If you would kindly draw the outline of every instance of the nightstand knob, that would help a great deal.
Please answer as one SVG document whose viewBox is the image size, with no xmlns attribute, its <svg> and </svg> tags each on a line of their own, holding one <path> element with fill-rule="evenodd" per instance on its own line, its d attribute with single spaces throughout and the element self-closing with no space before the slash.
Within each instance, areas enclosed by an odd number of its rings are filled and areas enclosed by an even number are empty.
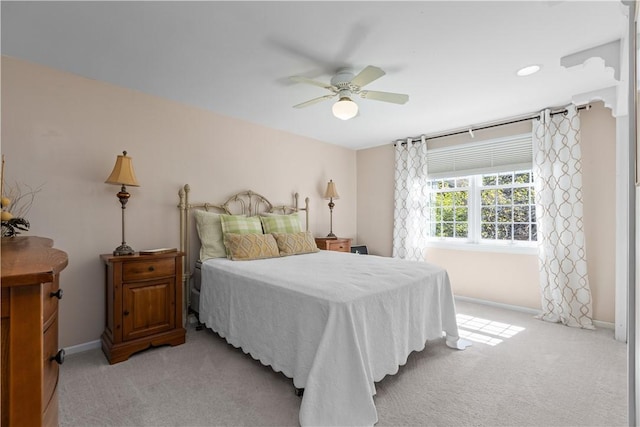
<svg viewBox="0 0 640 427">
<path fill-rule="evenodd" d="M 65 355 L 65 351 L 64 349 L 60 349 L 56 354 L 55 356 L 50 357 L 50 361 L 55 361 L 60 365 L 62 365 L 64 363 Z"/>
<path fill-rule="evenodd" d="M 153 272 L 155 269 L 155 267 L 153 266 L 149 266 L 148 269 L 149 271 Z"/>
<path fill-rule="evenodd" d="M 58 289 L 58 290 L 54 292 L 50 292 L 50 297 L 55 297 L 60 300 L 63 296 L 63 291 L 62 289 Z"/>
<path fill-rule="evenodd" d="M 130 314 L 128 310 L 125 310 L 123 314 L 126 316 Z"/>
</svg>

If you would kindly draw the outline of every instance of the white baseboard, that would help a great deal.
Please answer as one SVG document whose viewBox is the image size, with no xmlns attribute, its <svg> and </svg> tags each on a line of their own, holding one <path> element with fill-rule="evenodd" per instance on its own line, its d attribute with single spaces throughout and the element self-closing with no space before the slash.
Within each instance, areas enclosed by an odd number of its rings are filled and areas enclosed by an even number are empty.
<svg viewBox="0 0 640 427">
<path fill-rule="evenodd" d="M 603 321 L 593 320 L 593 324 L 597 327 L 608 329 L 615 330 L 615 323 L 611 322 L 607 322 Z"/>
<path fill-rule="evenodd" d="M 454 296 L 455 300 L 456 300 L 484 305 L 516 311 L 534 315 L 540 314 L 540 310 L 538 310 L 526 307 L 508 304 L 502 303 L 486 300 L 463 296 Z"/>
<path fill-rule="evenodd" d="M 485 305 L 500 308 L 521 312 L 533 315 L 537 315 L 540 314 L 540 310 L 538 310 L 526 307 L 508 304 L 485 300 L 462 296 L 454 296 L 455 299 L 460 301 L 473 303 Z M 603 321 L 593 320 L 593 324 L 597 327 L 605 329 L 615 329 L 615 325 L 611 322 L 607 322 Z"/>
<path fill-rule="evenodd" d="M 64 348 L 66 355 L 69 355 L 95 349 L 101 348 L 101 342 L 102 341 L 98 340 L 93 341 Z"/>
</svg>

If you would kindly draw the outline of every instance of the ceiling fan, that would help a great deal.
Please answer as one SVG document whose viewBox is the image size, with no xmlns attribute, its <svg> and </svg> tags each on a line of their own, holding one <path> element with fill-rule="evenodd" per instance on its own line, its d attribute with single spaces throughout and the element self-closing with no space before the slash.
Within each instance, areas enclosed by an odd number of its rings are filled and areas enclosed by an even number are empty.
<svg viewBox="0 0 640 427">
<path fill-rule="evenodd" d="M 295 105 L 294 108 L 303 108 L 334 97 L 338 96 L 339 100 L 333 105 L 332 109 L 334 116 L 343 120 L 347 120 L 356 116 L 358 109 L 357 104 L 350 99 L 354 95 L 359 95 L 363 98 L 399 104 L 404 104 L 409 100 L 409 95 L 387 92 L 365 90 L 361 89 L 366 85 L 385 75 L 385 72 L 380 68 L 369 65 L 356 75 L 349 69 L 340 69 L 331 79 L 329 84 L 301 76 L 291 76 L 290 80 L 299 83 L 305 83 L 325 88 L 333 93 L 326 95 Z"/>
</svg>

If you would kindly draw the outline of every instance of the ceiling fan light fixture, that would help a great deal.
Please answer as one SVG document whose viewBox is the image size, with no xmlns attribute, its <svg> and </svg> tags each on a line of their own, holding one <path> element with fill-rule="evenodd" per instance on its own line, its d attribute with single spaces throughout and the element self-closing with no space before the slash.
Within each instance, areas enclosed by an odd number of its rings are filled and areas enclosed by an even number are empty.
<svg viewBox="0 0 640 427">
<path fill-rule="evenodd" d="M 348 97 L 342 97 L 332 106 L 332 111 L 335 117 L 344 120 L 348 120 L 356 116 L 358 112 L 358 105 Z"/>
<path fill-rule="evenodd" d="M 338 101 L 332 106 L 332 111 L 334 116 L 342 120 L 348 120 L 359 114 L 359 106 L 352 100 L 352 96 L 358 95 L 362 98 L 377 101 L 399 104 L 404 104 L 409 100 L 409 96 L 405 94 L 378 91 L 362 90 L 363 87 L 385 75 L 385 72 L 379 68 L 369 65 L 356 75 L 348 69 L 340 69 L 331 79 L 329 84 L 325 83 L 302 76 L 291 76 L 289 79 L 297 83 L 305 83 L 321 87 L 331 92 L 330 95 L 321 96 L 301 103 L 293 106 L 295 108 L 303 108 L 331 98 L 338 97 Z"/>
</svg>

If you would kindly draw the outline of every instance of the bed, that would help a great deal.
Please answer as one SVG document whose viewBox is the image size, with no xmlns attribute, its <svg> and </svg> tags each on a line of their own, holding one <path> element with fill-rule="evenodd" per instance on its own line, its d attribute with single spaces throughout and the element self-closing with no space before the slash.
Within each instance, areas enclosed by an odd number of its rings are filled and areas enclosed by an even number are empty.
<svg viewBox="0 0 640 427">
<path fill-rule="evenodd" d="M 451 348 L 462 349 L 468 344 L 459 338 L 454 301 L 447 273 L 444 269 L 425 262 L 416 262 L 376 256 L 327 251 L 313 251 L 294 255 L 239 261 L 220 256 L 201 261 L 197 309 L 199 320 L 231 344 L 268 366 L 292 379 L 296 389 L 304 389 L 299 416 L 300 425 L 374 425 L 378 419 L 374 402 L 375 384 L 387 375 L 397 373 L 411 352 L 423 350 L 428 340 L 443 339 Z M 252 192 L 238 193 L 222 204 L 190 204 L 188 198 L 189 187 L 180 191 L 181 227 L 181 249 L 188 255 L 189 216 L 193 209 L 216 209 L 231 214 L 229 201 L 255 196 Z M 260 195 L 252 201 L 243 201 L 235 213 L 241 215 L 257 215 L 256 204 L 263 207 L 263 212 L 305 213 L 308 228 L 309 205 L 299 209 L 296 196 L 291 208 L 275 207 Z M 192 265 L 188 257 L 184 265 Z"/>
</svg>

